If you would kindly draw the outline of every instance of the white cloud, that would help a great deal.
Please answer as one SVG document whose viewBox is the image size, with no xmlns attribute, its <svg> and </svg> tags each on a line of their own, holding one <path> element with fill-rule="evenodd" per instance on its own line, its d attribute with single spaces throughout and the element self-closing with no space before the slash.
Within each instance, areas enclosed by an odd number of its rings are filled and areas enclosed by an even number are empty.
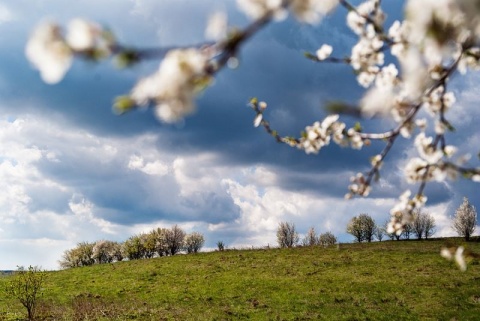
<svg viewBox="0 0 480 321">
<path fill-rule="evenodd" d="M 157 160 L 150 162 L 145 163 L 143 157 L 136 155 L 132 155 L 127 166 L 130 169 L 134 170 L 138 170 L 148 175 L 152 175 L 163 176 L 168 174 L 169 170 L 168 166 L 162 163 L 161 161 Z"/>
</svg>

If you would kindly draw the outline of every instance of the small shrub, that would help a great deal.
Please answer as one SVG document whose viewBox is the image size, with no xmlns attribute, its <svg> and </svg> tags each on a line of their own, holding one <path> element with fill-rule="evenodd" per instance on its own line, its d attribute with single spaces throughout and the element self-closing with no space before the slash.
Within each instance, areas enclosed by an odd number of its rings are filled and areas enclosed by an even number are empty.
<svg viewBox="0 0 480 321">
<path fill-rule="evenodd" d="M 318 240 L 318 244 L 324 247 L 327 247 L 333 245 L 337 243 L 337 238 L 331 232 L 327 232 L 319 235 Z"/>
<path fill-rule="evenodd" d="M 299 240 L 299 237 L 294 224 L 292 223 L 284 222 L 280 222 L 277 231 L 276 236 L 277 234 L 277 242 L 281 249 L 282 248 L 289 248 L 293 247 L 298 244 Z"/>
<path fill-rule="evenodd" d="M 184 244 L 184 250 L 188 253 L 197 253 L 203 246 L 205 241 L 204 236 L 200 233 L 196 232 L 192 232 L 194 233 L 189 234 L 185 237 Z"/>
<path fill-rule="evenodd" d="M 46 273 L 36 266 L 30 266 L 26 269 L 23 267 L 18 267 L 18 270 L 12 275 L 10 280 L 7 282 L 5 290 L 6 294 L 19 300 L 23 306 L 27 309 L 28 320 L 34 320 L 39 296 L 41 295 L 41 290 L 45 280 Z"/>
</svg>

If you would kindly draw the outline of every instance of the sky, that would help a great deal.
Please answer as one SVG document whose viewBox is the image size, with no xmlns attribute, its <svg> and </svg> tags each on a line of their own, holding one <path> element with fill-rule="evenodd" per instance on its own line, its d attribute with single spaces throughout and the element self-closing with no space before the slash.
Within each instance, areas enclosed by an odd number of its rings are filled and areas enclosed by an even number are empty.
<svg viewBox="0 0 480 321">
<path fill-rule="evenodd" d="M 322 104 L 336 99 L 354 103 L 362 97 L 363 89 L 357 85 L 350 67 L 339 65 L 317 64 L 302 57 L 305 51 L 314 51 L 324 43 L 331 44 L 337 56 L 347 55 L 356 38 L 345 26 L 345 10 L 341 7 L 315 27 L 289 19 L 268 25 L 241 48 L 239 68 L 222 70 L 211 87 L 197 99 L 197 113 L 176 124 L 162 124 L 149 109 L 118 116 L 110 111 L 114 97 L 128 92 L 140 78 L 153 72 L 159 64 L 157 60 L 144 62 L 130 69 L 120 70 L 107 61 L 98 64 L 76 60 L 64 79 L 56 85 L 45 84 L 24 56 L 25 43 L 35 26 L 44 21 L 56 21 L 63 25 L 76 16 L 94 20 L 111 29 L 123 43 L 138 47 L 182 46 L 204 42 L 204 31 L 209 15 L 215 10 L 226 11 L 231 25 L 245 27 L 249 20 L 238 11 L 234 1 L 197 0 L 83 0 L 72 2 L 57 0 L 0 1 L 0 191 L 0 270 L 14 269 L 18 266 L 38 265 L 46 269 L 57 269 L 63 252 L 84 241 L 91 242 L 102 239 L 122 241 L 135 234 L 178 224 L 187 232 L 200 231 L 206 238 L 205 249 L 214 249 L 219 240 L 231 248 L 258 247 L 276 244 L 275 232 L 280 221 L 293 222 L 301 235 L 313 226 L 317 232 L 331 231 L 344 243 L 354 239 L 345 232 L 347 222 L 355 215 L 368 212 L 380 225 L 389 219 L 389 210 L 403 190 L 417 188 L 404 182 L 402 172 L 408 157 L 416 153 L 406 139 L 399 141 L 383 168 L 382 177 L 369 198 L 344 199 L 351 175 L 369 169 L 369 158 L 382 150 L 382 142 L 358 151 L 331 146 L 314 156 L 277 143 L 260 128 L 253 128 L 254 113 L 246 104 L 253 95 L 269 104 L 265 115 L 274 127 L 286 135 L 298 135 L 308 125 L 327 116 Z M 457 105 L 448 117 L 458 130 L 447 139 L 464 152 L 478 153 L 480 110 L 477 86 L 480 76 L 470 72 L 464 77 L 455 77 L 451 88 L 457 96 Z M 461 180 L 427 184 L 427 209 L 436 219 L 438 236 L 455 235 L 449 219 L 465 196 L 480 209 L 479 184 Z M 370 131 L 390 129 L 393 123 L 388 119 L 365 120 L 364 127 Z M 389 1 L 386 8 L 390 25 L 401 13 L 402 1 Z M 352 125 L 357 119 L 345 117 L 344 121 Z"/>
</svg>

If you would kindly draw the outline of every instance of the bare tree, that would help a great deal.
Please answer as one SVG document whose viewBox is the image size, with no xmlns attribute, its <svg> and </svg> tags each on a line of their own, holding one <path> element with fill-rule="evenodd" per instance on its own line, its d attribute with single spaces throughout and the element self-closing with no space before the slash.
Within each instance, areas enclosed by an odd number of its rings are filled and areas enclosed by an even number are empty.
<svg viewBox="0 0 480 321">
<path fill-rule="evenodd" d="M 413 222 L 409 222 L 405 224 L 403 228 L 403 235 L 405 239 L 410 239 L 411 234 L 413 234 L 414 230 Z"/>
<path fill-rule="evenodd" d="M 412 226 L 413 228 L 413 234 L 420 240 L 424 234 L 426 222 L 426 214 L 425 214 L 418 209 L 414 211 L 413 216 Z"/>
<path fill-rule="evenodd" d="M 280 222 L 276 232 L 278 245 L 282 248 L 289 248 L 295 246 L 299 241 L 299 237 L 297 231 L 296 233 L 295 225 L 292 223 L 284 222 Z"/>
<path fill-rule="evenodd" d="M 324 247 L 329 247 L 327 246 L 333 245 L 337 243 L 337 238 L 331 232 L 327 232 L 319 235 L 318 240 L 318 244 Z"/>
<path fill-rule="evenodd" d="M 318 240 L 317 235 L 313 226 L 308 231 L 303 240 L 302 241 L 302 245 L 307 246 L 314 246 L 318 244 Z"/>
<path fill-rule="evenodd" d="M 171 229 L 166 230 L 165 237 L 165 239 L 167 247 L 167 251 L 168 255 L 174 255 L 180 251 L 183 247 L 184 239 L 186 234 L 178 225 L 174 225 Z"/>
<path fill-rule="evenodd" d="M 193 232 L 187 235 L 186 236 L 184 242 L 184 248 L 187 253 L 197 253 L 203 246 L 205 241 L 204 237 L 201 233 L 197 232 Z"/>
<path fill-rule="evenodd" d="M 382 241 L 384 237 L 386 232 L 384 227 L 376 225 L 374 235 L 375 236 L 377 240 L 381 242 Z"/>
<path fill-rule="evenodd" d="M 433 235 L 436 231 L 436 225 L 434 217 L 429 214 L 430 213 L 425 213 L 425 228 L 424 233 L 425 239 L 427 239 Z"/>
<path fill-rule="evenodd" d="M 219 241 L 215 244 L 217 244 L 217 247 L 218 251 L 224 251 L 226 247 L 224 242 L 223 241 Z"/>
<path fill-rule="evenodd" d="M 466 241 L 469 241 L 470 237 L 474 232 L 476 228 L 477 218 L 477 213 L 475 207 L 469 203 L 468 198 L 464 197 L 463 202 L 456 211 L 454 216 L 452 225 L 454 229 L 458 234 L 460 236 L 464 237 Z"/>
<path fill-rule="evenodd" d="M 373 219 L 367 214 L 360 214 L 358 217 L 356 216 L 352 218 L 347 226 L 347 232 L 355 237 L 355 241 L 360 242 L 364 241 L 371 242 L 373 238 L 375 231 L 375 227 L 376 225 Z"/>
</svg>

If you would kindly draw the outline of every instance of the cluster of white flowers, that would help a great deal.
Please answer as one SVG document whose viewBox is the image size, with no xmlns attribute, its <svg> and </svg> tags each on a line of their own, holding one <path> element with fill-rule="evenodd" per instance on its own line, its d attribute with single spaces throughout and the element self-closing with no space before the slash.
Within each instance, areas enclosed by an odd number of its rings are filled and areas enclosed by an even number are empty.
<svg viewBox="0 0 480 321">
<path fill-rule="evenodd" d="M 413 217 L 412 211 L 416 208 L 420 208 L 426 204 L 427 197 L 423 195 L 416 195 L 411 199 L 411 191 L 407 190 L 400 196 L 398 201 L 395 205 L 390 211 L 391 219 L 387 227 L 387 233 L 401 235 L 404 226 L 412 221 Z"/>
<path fill-rule="evenodd" d="M 284 9 L 282 0 L 237 0 L 237 4 L 238 8 L 246 14 L 253 19 L 258 19 L 270 13 L 280 19 L 285 17 L 286 13 Z"/>
<path fill-rule="evenodd" d="M 146 105 L 153 101 L 156 103 L 155 111 L 160 120 L 167 122 L 175 122 L 181 119 L 186 115 L 191 114 L 195 109 L 194 100 L 197 94 L 207 86 L 211 80 L 211 76 L 207 73 L 207 68 L 210 57 L 209 54 L 198 49 L 192 48 L 169 51 L 161 63 L 156 73 L 139 81 L 137 85 L 133 88 L 130 97 L 138 105 Z"/>
<path fill-rule="evenodd" d="M 359 35 L 359 40 L 352 50 L 350 60 L 350 64 L 358 72 L 357 81 L 364 87 L 369 87 L 380 70 L 378 66 L 384 64 L 384 54 L 381 49 L 385 45 L 381 35 L 375 30 L 384 23 L 385 16 L 378 4 L 378 0 L 369 0 L 359 5 L 355 10 L 351 10 L 347 16 L 347 24 L 353 32 Z"/>
<path fill-rule="evenodd" d="M 340 0 L 290 0 L 290 9 L 296 18 L 300 21 L 312 24 L 318 23 L 323 16 L 331 12 L 338 4 Z"/>
<path fill-rule="evenodd" d="M 205 37 L 209 40 L 217 41 L 223 39 L 227 36 L 228 21 L 226 13 L 221 11 L 218 11 L 211 15 L 208 21 L 207 27 L 205 30 Z"/>
<path fill-rule="evenodd" d="M 240 9 L 250 17 L 254 19 L 258 19 L 270 13 L 277 20 L 283 19 L 287 16 L 288 8 L 299 21 L 311 24 L 318 23 L 323 16 L 329 13 L 338 5 L 340 0 L 237 0 L 237 4 Z"/>
<path fill-rule="evenodd" d="M 35 68 L 40 71 L 42 79 L 47 83 L 51 84 L 56 83 L 62 79 L 72 63 L 72 51 L 63 39 L 60 28 L 56 25 L 51 23 L 45 23 L 35 29 L 35 30 L 28 42 L 26 48 L 26 55 Z"/>
<path fill-rule="evenodd" d="M 439 86 L 433 90 L 428 96 L 424 97 L 423 102 L 424 100 L 424 106 L 432 115 L 436 115 L 440 112 L 444 113 L 448 111 L 455 102 L 456 101 L 455 96 L 453 92 L 445 92 L 444 86 Z"/>
<path fill-rule="evenodd" d="M 363 197 L 367 197 L 369 194 L 371 190 L 371 188 L 367 181 L 366 177 L 361 173 L 357 173 L 356 176 L 352 176 L 350 179 L 351 184 L 348 187 L 349 191 L 350 192 L 345 195 L 346 200 L 351 198 L 355 195 L 358 195 Z"/>
<path fill-rule="evenodd" d="M 102 29 L 95 23 L 78 18 L 72 20 L 69 25 L 66 37 L 62 34 L 61 28 L 56 24 L 47 22 L 40 25 L 35 29 L 27 43 L 25 51 L 27 57 L 34 67 L 39 70 L 42 78 L 46 83 L 53 84 L 59 82 L 64 76 L 70 67 L 72 62 L 73 56 L 76 52 L 84 52 L 93 49 L 101 43 L 103 50 L 107 50 L 109 46 L 106 42 L 101 40 Z"/>
<path fill-rule="evenodd" d="M 332 134 L 335 140 L 343 140 L 343 131 L 345 127 L 344 123 L 337 122 L 339 115 L 330 115 L 325 118 L 321 123 L 317 121 L 311 126 L 306 127 L 304 136 L 300 139 L 300 143 L 298 144 L 298 148 L 304 149 L 307 154 L 313 153 L 316 154 L 319 152 L 322 147 L 329 145 Z"/>
</svg>

